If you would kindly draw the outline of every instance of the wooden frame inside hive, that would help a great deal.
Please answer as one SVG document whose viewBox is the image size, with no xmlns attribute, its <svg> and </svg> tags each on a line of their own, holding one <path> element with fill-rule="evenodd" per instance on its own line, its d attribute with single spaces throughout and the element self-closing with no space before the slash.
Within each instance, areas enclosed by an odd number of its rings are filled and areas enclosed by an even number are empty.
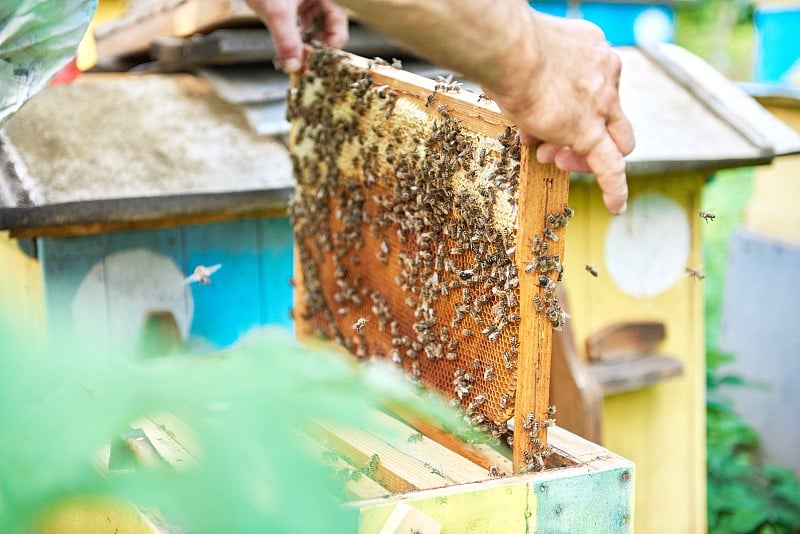
<svg viewBox="0 0 800 534">
<path fill-rule="evenodd" d="M 547 426 L 553 422 L 548 403 L 552 329 L 562 326 L 565 316 L 555 296 L 555 285 L 562 275 L 563 229 L 573 212 L 567 207 L 568 173 L 536 163 L 535 151 L 521 146 L 515 129 L 493 104 L 447 80 L 433 81 L 378 62 L 326 49 L 314 49 L 308 56 L 304 73 L 294 76 L 287 115 L 292 122 L 291 145 L 297 188 L 289 209 L 296 236 L 296 277 L 295 316 L 299 338 L 316 335 L 332 338 L 359 357 L 387 357 L 428 387 L 438 390 L 462 409 L 473 424 L 502 439 L 508 435 L 507 421 L 513 416 L 517 423 L 513 457 L 515 472 L 542 469 L 547 453 Z"/>
</svg>

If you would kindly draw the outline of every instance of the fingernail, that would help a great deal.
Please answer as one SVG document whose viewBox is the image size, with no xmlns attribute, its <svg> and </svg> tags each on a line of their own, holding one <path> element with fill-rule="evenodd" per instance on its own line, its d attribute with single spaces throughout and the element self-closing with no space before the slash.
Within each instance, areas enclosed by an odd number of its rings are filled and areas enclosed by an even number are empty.
<svg viewBox="0 0 800 534">
<path fill-rule="evenodd" d="M 285 72 L 290 73 L 295 73 L 301 69 L 301 63 L 299 59 L 295 58 L 287 58 L 283 63 L 283 68 Z"/>
<path fill-rule="evenodd" d="M 619 215 L 625 213 L 627 209 L 628 204 L 627 203 L 627 199 L 622 205 L 618 211 L 617 214 Z"/>
</svg>

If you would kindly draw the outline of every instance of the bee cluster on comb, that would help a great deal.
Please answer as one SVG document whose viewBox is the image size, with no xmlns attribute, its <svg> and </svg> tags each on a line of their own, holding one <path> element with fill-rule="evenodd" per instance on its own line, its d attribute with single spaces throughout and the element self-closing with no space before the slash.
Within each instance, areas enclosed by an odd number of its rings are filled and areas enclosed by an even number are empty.
<svg viewBox="0 0 800 534">
<path fill-rule="evenodd" d="M 514 415 L 522 322 L 521 279 L 535 289 L 537 302 L 529 307 L 547 319 L 554 329 L 562 328 L 565 317 L 553 290 L 563 271 L 559 255 L 564 243 L 558 239 L 573 211 L 564 205 L 541 219 L 542 228 L 530 237 L 530 246 L 518 248 L 521 157 L 519 135 L 497 111 L 475 99 L 480 115 L 467 116 L 452 106 L 450 94 L 460 92 L 460 86 L 447 78 L 447 99 L 441 80 L 428 92 L 398 74 L 396 83 L 379 73 L 394 70 L 386 63 L 369 62 L 334 50 L 316 48 L 310 53 L 305 71 L 294 78 L 288 101 L 288 117 L 292 123 L 291 143 L 297 189 L 289 207 L 296 238 L 298 292 L 295 304 L 300 329 L 333 339 L 360 358 L 377 357 L 389 359 L 425 386 L 438 390 L 463 410 L 465 420 L 496 440 L 509 439 L 507 421 Z M 529 469 L 540 468 L 548 447 L 532 430 L 536 416 L 531 412 Z M 533 257 L 516 260 L 526 247 Z M 552 422 L 544 410 L 538 420 Z"/>
</svg>

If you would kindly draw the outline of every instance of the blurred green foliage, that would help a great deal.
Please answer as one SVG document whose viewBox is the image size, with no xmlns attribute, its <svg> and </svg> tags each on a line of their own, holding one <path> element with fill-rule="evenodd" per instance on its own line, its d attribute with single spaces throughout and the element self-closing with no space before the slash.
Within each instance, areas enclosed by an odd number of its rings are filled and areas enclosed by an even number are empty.
<svg viewBox="0 0 800 534">
<path fill-rule="evenodd" d="M 0 322 L 0 407 L 0 533 L 31 532 L 42 512 L 73 497 L 98 496 L 125 498 L 140 506 L 156 508 L 171 523 L 194 532 L 346 532 L 356 530 L 357 511 L 341 506 L 342 489 L 330 470 L 306 451 L 302 428 L 312 418 L 365 428 L 369 411 L 380 401 L 396 402 L 452 422 L 452 412 L 443 405 L 420 400 L 411 385 L 395 370 L 378 365 L 361 368 L 339 356 L 302 349 L 285 331 L 266 331 L 246 338 L 234 349 L 208 357 L 177 356 L 143 361 L 126 361 L 109 354 L 60 347 L 37 349 L 32 342 L 13 335 L 16 330 L 8 320 Z M 104 477 L 91 462 L 98 450 L 138 418 L 167 410 L 191 427 L 202 457 L 195 468 L 178 471 L 157 467 Z M 389 429 L 377 429 L 390 437 Z"/>
<path fill-rule="evenodd" d="M 725 276 L 728 262 L 728 246 L 732 232 L 741 222 L 752 184 L 752 169 L 739 169 L 718 173 L 704 189 L 702 209 L 717 214 L 715 222 L 703 225 L 706 307 L 708 510 L 708 532 L 721 534 L 774 533 L 800 533 L 800 480 L 791 470 L 762 462 L 759 453 L 759 435 L 735 411 L 731 402 L 722 393 L 723 386 L 744 387 L 760 387 L 746 382 L 744 378 L 723 374 L 721 367 L 732 359 L 730 355 L 723 353 L 718 346 L 721 323 Z"/>
<path fill-rule="evenodd" d="M 731 79 L 738 80 L 751 80 L 753 75 L 754 50 L 756 42 L 753 22 L 753 4 L 747 0 L 699 0 L 691 2 L 676 2 L 676 27 L 675 42 L 703 58 Z"/>
</svg>

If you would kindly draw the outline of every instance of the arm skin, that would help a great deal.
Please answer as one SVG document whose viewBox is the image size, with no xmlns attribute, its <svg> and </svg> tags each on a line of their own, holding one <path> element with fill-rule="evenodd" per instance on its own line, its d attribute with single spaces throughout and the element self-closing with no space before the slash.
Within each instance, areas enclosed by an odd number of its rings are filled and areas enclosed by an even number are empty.
<svg viewBox="0 0 800 534">
<path fill-rule="evenodd" d="M 301 27 L 307 29 L 318 14 L 325 17 L 315 36 L 333 47 L 342 47 L 347 39 L 347 17 L 341 7 L 349 9 L 364 23 L 410 47 L 422 57 L 459 72 L 481 84 L 482 88 L 519 127 L 525 144 L 538 144 L 537 156 L 541 163 L 554 163 L 562 169 L 577 172 L 594 172 L 607 207 L 611 213 L 622 213 L 628 204 L 624 157 L 633 150 L 635 143 L 632 128 L 621 109 L 618 90 L 621 62 L 606 42 L 601 29 L 585 21 L 555 18 L 535 12 L 523 0 L 338 0 L 337 5 L 327 0 L 246 0 L 268 26 L 285 69 L 290 72 L 300 68 L 302 55 Z"/>
</svg>

